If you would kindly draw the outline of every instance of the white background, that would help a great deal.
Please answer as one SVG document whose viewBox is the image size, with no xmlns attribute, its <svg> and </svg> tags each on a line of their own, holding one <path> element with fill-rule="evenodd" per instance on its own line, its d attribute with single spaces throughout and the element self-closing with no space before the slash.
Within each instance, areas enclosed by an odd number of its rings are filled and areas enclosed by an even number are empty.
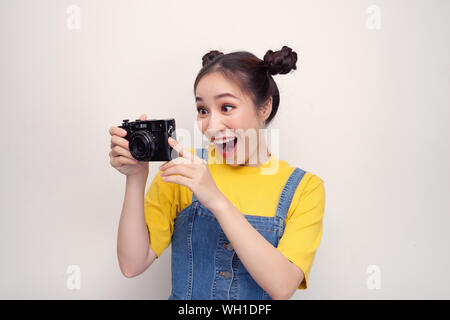
<svg viewBox="0 0 450 320">
<path fill-rule="evenodd" d="M 193 90 L 194 79 L 201 67 L 201 57 L 212 49 L 227 53 L 240 50 L 250 51 L 262 59 L 267 50 L 279 50 L 286 44 L 298 53 L 297 70 L 287 75 L 274 76 L 281 93 L 280 109 L 271 127 L 280 129 L 280 157 L 293 165 L 316 174 L 324 180 L 326 195 L 323 236 L 311 272 L 308 290 L 296 291 L 292 299 L 413 299 L 450 298 L 449 217 L 449 100 L 449 1 L 235 1 L 61 1 L 0 1 L 0 132 L 1 136 L 0 299 L 167 299 L 170 293 L 170 246 L 146 272 L 135 278 L 127 279 L 121 274 L 116 254 L 117 231 L 124 193 L 125 177 L 109 165 L 109 127 L 145 113 L 152 118 L 176 118 L 177 126 L 192 131 L 196 114 Z M 79 265 L 81 272 L 81 289 L 69 290 L 66 285 L 69 265 Z M 67 9 L 72 3 L 80 7 L 80 29 L 69 30 Z M 370 29 L 367 25 L 370 14 L 365 10 L 375 4 L 381 11 L 381 29 Z M 370 290 L 367 285 L 370 264 L 380 267 L 381 288 Z M 160 163 L 150 164 L 149 183 L 154 176 Z"/>
</svg>

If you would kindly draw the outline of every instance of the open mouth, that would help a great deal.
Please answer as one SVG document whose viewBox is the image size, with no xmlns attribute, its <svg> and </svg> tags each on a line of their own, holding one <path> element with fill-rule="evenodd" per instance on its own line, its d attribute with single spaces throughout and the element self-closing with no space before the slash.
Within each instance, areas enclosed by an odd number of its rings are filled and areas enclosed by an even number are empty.
<svg viewBox="0 0 450 320">
<path fill-rule="evenodd" d="M 228 157 L 234 154 L 236 150 L 237 141 L 237 137 L 234 138 L 234 139 L 228 142 L 224 143 L 216 143 L 216 146 L 218 146 L 218 149 L 220 153 L 221 153 L 223 157 Z"/>
</svg>

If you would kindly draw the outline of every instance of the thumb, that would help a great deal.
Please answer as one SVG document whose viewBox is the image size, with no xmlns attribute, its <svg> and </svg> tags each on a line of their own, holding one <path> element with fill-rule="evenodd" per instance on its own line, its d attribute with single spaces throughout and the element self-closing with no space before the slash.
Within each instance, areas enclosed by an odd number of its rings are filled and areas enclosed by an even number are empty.
<svg viewBox="0 0 450 320">
<path fill-rule="evenodd" d="M 141 116 L 140 114 L 139 120 L 147 120 L 147 118 L 146 114 L 142 114 Z"/>
</svg>

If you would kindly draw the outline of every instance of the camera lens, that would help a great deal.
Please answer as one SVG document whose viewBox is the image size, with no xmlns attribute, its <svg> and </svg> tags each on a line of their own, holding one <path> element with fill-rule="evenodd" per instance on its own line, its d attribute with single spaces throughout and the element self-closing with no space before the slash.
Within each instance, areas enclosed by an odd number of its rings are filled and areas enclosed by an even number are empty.
<svg viewBox="0 0 450 320">
<path fill-rule="evenodd" d="M 130 138 L 129 146 L 130 152 L 135 159 L 141 161 L 149 161 L 153 156 L 155 152 L 156 147 L 154 139 L 152 139 L 151 135 L 146 131 L 139 131 L 134 133 Z"/>
</svg>

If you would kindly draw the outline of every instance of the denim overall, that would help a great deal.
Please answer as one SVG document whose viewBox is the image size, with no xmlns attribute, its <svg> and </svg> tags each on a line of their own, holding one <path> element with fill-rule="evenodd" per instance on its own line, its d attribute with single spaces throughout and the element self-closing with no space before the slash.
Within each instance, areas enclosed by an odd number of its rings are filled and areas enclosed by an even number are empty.
<svg viewBox="0 0 450 320">
<path fill-rule="evenodd" d="M 180 212 L 174 221 L 174 229 L 172 237 L 172 258 L 171 262 L 172 274 L 172 290 L 168 300 L 186 299 L 201 300 L 228 300 L 232 299 L 247 300 L 271 300 L 270 296 L 257 284 L 245 268 L 236 254 L 212 212 L 201 204 L 193 194 L 192 203 Z M 286 216 L 294 194 L 298 185 L 305 173 L 302 169 L 296 168 L 289 177 L 282 191 L 274 217 L 269 217 L 243 214 L 250 224 L 276 248 L 284 231 Z M 196 148 L 196 155 L 208 162 L 208 150 Z"/>
</svg>

